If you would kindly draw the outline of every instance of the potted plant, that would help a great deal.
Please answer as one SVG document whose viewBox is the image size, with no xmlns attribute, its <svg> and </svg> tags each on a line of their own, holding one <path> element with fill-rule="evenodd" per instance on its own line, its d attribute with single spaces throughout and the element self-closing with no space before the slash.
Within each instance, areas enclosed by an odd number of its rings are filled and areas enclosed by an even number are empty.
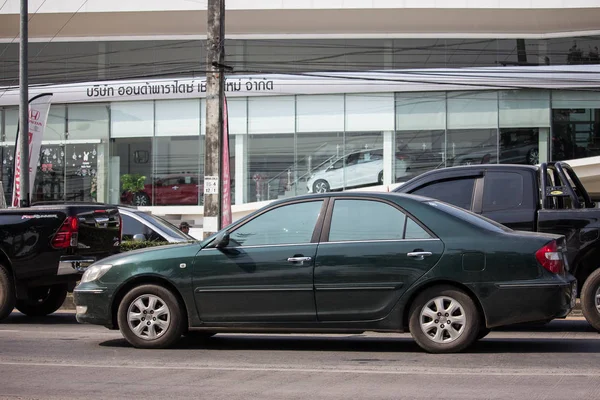
<svg viewBox="0 0 600 400">
<path fill-rule="evenodd" d="M 121 178 L 122 189 L 126 195 L 126 199 L 131 199 L 131 204 L 138 206 L 146 206 L 150 205 L 150 200 L 148 194 L 144 192 L 144 185 L 146 178 L 145 176 L 138 174 L 124 174 Z"/>
</svg>

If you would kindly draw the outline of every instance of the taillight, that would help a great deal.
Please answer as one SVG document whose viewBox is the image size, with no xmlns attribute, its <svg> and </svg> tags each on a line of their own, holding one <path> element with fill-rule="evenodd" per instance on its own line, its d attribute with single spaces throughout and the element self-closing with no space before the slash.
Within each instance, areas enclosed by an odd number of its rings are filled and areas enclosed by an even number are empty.
<svg viewBox="0 0 600 400">
<path fill-rule="evenodd" d="M 78 218 L 70 216 L 67 217 L 58 231 L 55 235 L 52 241 L 52 247 L 61 249 L 59 248 L 77 247 L 78 243 L 78 227 L 79 229 Z"/>
<path fill-rule="evenodd" d="M 562 253 L 558 249 L 556 241 L 552 241 L 540 249 L 536 253 L 536 258 L 541 265 L 547 270 L 552 273 L 557 274 L 564 272 L 564 265 Z"/>
</svg>

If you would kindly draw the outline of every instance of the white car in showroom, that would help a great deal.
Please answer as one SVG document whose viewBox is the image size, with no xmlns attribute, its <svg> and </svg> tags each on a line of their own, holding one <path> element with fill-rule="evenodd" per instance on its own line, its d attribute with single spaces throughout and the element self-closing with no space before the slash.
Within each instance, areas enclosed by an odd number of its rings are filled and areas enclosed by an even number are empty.
<svg viewBox="0 0 600 400">
<path fill-rule="evenodd" d="M 331 165 L 323 169 L 315 171 L 307 181 L 307 186 L 309 193 L 322 193 L 334 190 L 378 184 L 383 184 L 383 149 L 367 149 L 354 152 L 334 160 Z M 408 175 L 407 171 L 408 165 L 404 159 L 397 157 L 395 169 L 395 180 Z"/>
</svg>

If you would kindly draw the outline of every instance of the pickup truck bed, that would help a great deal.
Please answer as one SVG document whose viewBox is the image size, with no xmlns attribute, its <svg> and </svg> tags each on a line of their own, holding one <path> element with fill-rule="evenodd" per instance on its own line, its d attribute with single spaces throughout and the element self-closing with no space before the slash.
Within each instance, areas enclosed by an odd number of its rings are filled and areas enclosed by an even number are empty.
<svg viewBox="0 0 600 400">
<path fill-rule="evenodd" d="M 0 224 L 2 228 L 0 232 L 0 320 L 6 318 L 15 306 L 20 311 L 28 315 L 44 315 L 54 312 L 61 306 L 68 291 L 72 291 L 76 283 L 87 266 L 98 260 L 120 251 L 121 231 L 121 220 L 118 209 L 101 204 L 63 204 L 4 209 L 0 210 Z"/>
</svg>

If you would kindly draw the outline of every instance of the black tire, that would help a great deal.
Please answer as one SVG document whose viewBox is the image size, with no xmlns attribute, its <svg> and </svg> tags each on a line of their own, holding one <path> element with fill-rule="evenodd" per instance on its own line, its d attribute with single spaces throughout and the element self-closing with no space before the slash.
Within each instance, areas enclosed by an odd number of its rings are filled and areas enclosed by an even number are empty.
<svg viewBox="0 0 600 400">
<path fill-rule="evenodd" d="M 480 330 L 481 318 L 474 302 L 471 297 L 462 291 L 451 286 L 441 285 L 428 288 L 417 296 L 410 307 L 409 326 L 411 334 L 421 348 L 430 353 L 447 353 L 460 352 L 473 344 L 477 339 Z M 441 316 L 451 322 L 449 325 L 440 319 L 433 319 L 425 314 L 430 314 L 437 317 L 438 312 L 442 312 Z M 453 314 L 449 309 L 450 301 L 456 302 L 460 307 L 460 314 L 458 308 Z M 421 319 L 424 324 L 433 322 L 426 334 L 421 325 Z M 442 310 L 438 309 L 434 303 L 441 300 Z M 450 334 L 450 331 L 458 334 L 453 340 Z M 464 317 L 464 323 L 457 322 L 460 316 Z M 450 311 L 446 316 L 444 310 Z"/>
<path fill-rule="evenodd" d="M 16 308 L 22 313 L 32 317 L 43 316 L 51 314 L 58 310 L 63 304 L 67 295 L 67 285 L 63 284 L 59 284 L 57 285 L 32 288 L 28 289 L 28 298 L 23 300 L 19 299 L 16 303 Z"/>
<path fill-rule="evenodd" d="M 378 174 L 378 178 L 377 183 L 380 185 L 384 184 L 383 183 L 383 171 L 382 171 Z"/>
<path fill-rule="evenodd" d="M 486 337 L 491 331 L 492 330 L 484 326 L 481 326 L 479 330 L 479 332 L 477 336 L 477 340 L 480 340 Z"/>
<path fill-rule="evenodd" d="M 330 191 L 330 187 L 329 183 L 326 180 L 320 179 L 313 183 L 313 193 L 323 193 L 328 192 Z"/>
<path fill-rule="evenodd" d="M 585 281 L 580 294 L 581 308 L 584 316 L 590 325 L 600 333 L 600 268 L 591 274 Z"/>
<path fill-rule="evenodd" d="M 146 193 L 142 192 L 138 192 L 133 195 L 133 197 L 132 202 L 134 206 L 150 206 L 150 199 L 148 195 Z"/>
<path fill-rule="evenodd" d="M 0 320 L 7 318 L 11 313 L 14 308 L 16 300 L 15 295 L 15 289 L 12 275 L 10 271 L 4 266 L 0 264 Z"/>
<path fill-rule="evenodd" d="M 182 307 L 174 294 L 169 290 L 163 287 L 149 284 L 136 287 L 130 290 L 120 302 L 118 310 L 118 323 L 120 331 L 128 342 L 136 348 L 167 348 L 179 340 L 187 328 L 187 320 Z M 140 315 L 146 310 L 146 315 L 154 315 L 154 311 L 159 310 L 162 306 L 166 306 L 166 314 L 161 314 L 151 320 L 142 316 L 138 324 L 128 322 L 128 315 L 130 310 L 134 313 L 138 310 Z M 142 311 L 135 303 L 139 301 L 146 309 Z M 133 329 L 141 326 L 140 334 L 136 334 Z M 154 308 L 150 302 L 151 298 L 155 298 L 156 302 Z M 149 328 L 141 324 L 150 324 Z M 156 335 L 155 339 L 151 337 L 152 333 Z"/>
</svg>

